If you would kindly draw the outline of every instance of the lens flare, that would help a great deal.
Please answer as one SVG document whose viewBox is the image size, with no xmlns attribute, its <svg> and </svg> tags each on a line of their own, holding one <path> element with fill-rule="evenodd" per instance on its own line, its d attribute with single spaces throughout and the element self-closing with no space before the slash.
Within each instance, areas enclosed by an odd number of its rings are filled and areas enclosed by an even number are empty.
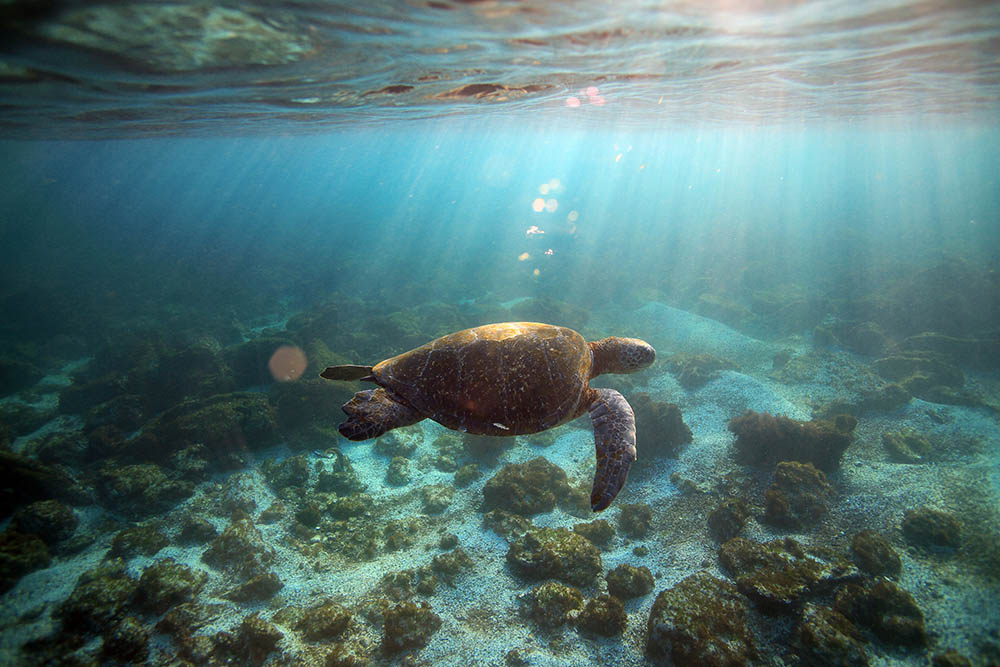
<svg viewBox="0 0 1000 667">
<path fill-rule="evenodd" d="M 268 368 L 273 378 L 279 382 L 289 382 L 297 380 L 305 371 L 307 364 L 306 356 L 299 347 L 284 345 L 277 348 L 268 362 Z"/>
</svg>

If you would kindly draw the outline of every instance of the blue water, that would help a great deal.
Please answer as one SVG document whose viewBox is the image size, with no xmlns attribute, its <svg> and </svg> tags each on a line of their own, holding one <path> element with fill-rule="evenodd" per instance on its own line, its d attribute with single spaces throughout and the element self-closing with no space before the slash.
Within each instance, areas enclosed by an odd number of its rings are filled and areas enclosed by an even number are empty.
<svg viewBox="0 0 1000 667">
<path fill-rule="evenodd" d="M 930 640 L 916 647 L 851 617 L 870 665 L 920 665 L 950 649 L 981 665 L 1000 660 L 1000 419 L 1000 122 L 1000 10 L 989 2 L 620 3 L 412 2 L 204 6 L 169 4 L 10 6 L 0 14 L 0 467 L 0 664 L 168 664 L 176 654 L 195 664 L 322 664 L 328 654 L 355 650 L 363 664 L 400 664 L 409 653 L 428 664 L 662 665 L 646 645 L 653 600 L 699 570 L 733 583 L 705 520 L 724 497 L 739 497 L 750 509 L 741 537 L 758 542 L 789 539 L 851 559 L 851 540 L 860 529 L 880 532 L 901 557 L 903 571 L 891 579 L 913 598 Z M 600 550 L 601 573 L 578 587 L 585 600 L 606 592 L 605 574 L 618 564 L 646 565 L 656 577 L 653 590 L 625 602 L 626 630 L 604 638 L 570 623 L 544 628 L 529 613 L 534 588 L 548 579 L 520 574 L 505 558 L 511 542 L 483 522 L 484 486 L 508 466 L 543 457 L 564 470 L 576 495 L 528 518 L 537 526 L 565 528 L 596 518 L 585 505 L 595 467 L 589 419 L 490 448 L 426 420 L 371 444 L 338 437 L 342 404 L 364 385 L 319 380 L 326 364 L 372 364 L 457 329 L 527 318 L 572 327 L 588 338 L 637 336 L 657 347 L 658 363 L 640 374 L 594 379 L 637 405 L 676 405 L 693 439 L 664 455 L 664 423 L 637 409 L 638 462 L 605 518 L 617 532 Z M 750 410 L 808 421 L 848 411 L 859 419 L 851 443 L 832 472 L 823 518 L 797 529 L 773 524 L 765 506 L 775 467 L 736 463 L 728 421 Z M 161 608 L 147 606 L 145 589 L 94 612 L 66 601 L 100 599 L 81 576 L 122 552 L 116 536 L 135 528 L 163 531 L 166 543 L 150 553 L 127 553 L 108 581 L 126 589 L 171 558 L 207 580 Z M 424 578 L 450 533 L 474 564 L 408 596 L 441 616 L 441 627 L 402 652 L 393 651 L 385 609 L 399 605 L 383 578 L 409 570 Z M 796 640 L 804 603 L 833 608 L 837 584 L 812 590 L 778 616 L 741 596 L 759 655 L 747 664 L 837 664 L 843 654 L 812 652 Z M 192 516 L 222 532 L 241 523 L 243 511 L 261 535 L 228 555 L 256 552 L 282 589 L 246 602 L 228 594 L 250 575 L 204 555 L 218 541 L 180 539 Z M 942 509 L 962 523 L 960 546 L 924 545 L 902 530 L 906 511 Z M 354 615 L 348 630 L 309 640 L 293 615 L 324 601 L 341 604 Z M 166 609 L 180 601 L 223 606 L 201 626 L 178 630 L 162 623 Z M 904 460 L 885 443 L 892 433 L 920 433 L 933 445 L 920 460 Z M 53 500 L 79 523 L 69 538 L 32 519 Z M 267 365 L 281 345 L 293 347 L 308 366 L 290 382 Z M 678 369 L 690 354 L 726 362 L 692 386 Z M 349 459 L 359 487 L 330 493 L 326 471 Z M 653 518 L 649 534 L 626 535 L 632 505 L 648 505 Z M 254 648 L 253 613 L 282 635 L 262 652 Z M 392 442 L 403 443 L 410 479 L 389 481 Z M 423 501 L 441 484 L 452 497 L 440 513 Z M 360 517 L 337 515 L 337 494 L 365 507 Z M 461 465 L 476 465 L 481 475 L 464 485 L 455 482 Z M 853 580 L 871 587 L 879 578 L 857 572 Z M 115 642 L 139 627 L 137 644 Z M 918 369 L 896 377 L 891 363 Z"/>
</svg>

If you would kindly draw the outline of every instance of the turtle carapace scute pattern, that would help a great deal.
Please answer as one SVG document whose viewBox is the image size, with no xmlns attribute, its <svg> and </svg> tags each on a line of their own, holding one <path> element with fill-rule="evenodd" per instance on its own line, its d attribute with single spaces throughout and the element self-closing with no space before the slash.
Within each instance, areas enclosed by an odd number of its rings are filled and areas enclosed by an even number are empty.
<svg viewBox="0 0 1000 667">
<path fill-rule="evenodd" d="M 595 512 L 607 507 L 623 485 L 636 455 L 634 413 L 622 395 L 614 390 L 590 388 L 589 379 L 603 373 L 629 373 L 648 367 L 655 359 L 654 348 L 640 339 L 612 337 L 588 343 L 579 333 L 566 327 L 530 322 L 514 322 L 485 325 L 452 333 L 369 367 L 357 365 L 328 367 L 320 376 L 333 380 L 361 380 L 375 383 L 377 388 L 359 392 L 342 408 L 349 418 L 338 429 L 349 440 L 364 440 L 428 418 L 456 431 L 495 436 L 512 436 L 540 432 L 590 413 L 595 433 L 597 467 L 591 501 Z"/>
</svg>

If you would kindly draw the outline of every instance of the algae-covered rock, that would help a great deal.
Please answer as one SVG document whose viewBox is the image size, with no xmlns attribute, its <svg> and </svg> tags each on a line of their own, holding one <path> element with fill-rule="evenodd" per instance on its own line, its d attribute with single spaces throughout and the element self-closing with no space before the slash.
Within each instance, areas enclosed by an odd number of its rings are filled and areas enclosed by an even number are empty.
<svg viewBox="0 0 1000 667">
<path fill-rule="evenodd" d="M 419 443 L 419 439 L 404 431 L 390 431 L 376 439 L 374 446 L 376 453 L 391 458 L 399 456 L 406 458 L 411 458 Z"/>
<path fill-rule="evenodd" d="M 172 606 L 156 625 L 156 631 L 162 633 L 170 635 L 178 639 L 186 637 L 207 625 L 216 621 L 221 615 L 227 611 L 227 607 L 220 604 L 211 604 L 196 602 L 186 602 Z"/>
<path fill-rule="evenodd" d="M 70 632 L 101 632 L 111 627 L 123 618 L 126 610 L 138 587 L 138 582 L 127 574 L 126 564 L 122 559 L 116 558 L 106 561 L 95 568 L 86 572 L 79 577 L 76 586 L 68 598 L 61 603 L 56 610 L 56 615 L 62 619 L 64 630 Z"/>
<path fill-rule="evenodd" d="M 532 521 L 525 517 L 498 509 L 496 509 L 484 514 L 483 519 L 484 526 L 492 530 L 509 541 L 513 538 L 520 537 L 529 531 L 533 526 Z"/>
<path fill-rule="evenodd" d="M 451 503 L 454 495 L 454 486 L 443 484 L 434 484 L 422 486 L 420 492 L 424 512 L 430 514 L 439 514 L 445 511 Z"/>
<path fill-rule="evenodd" d="M 519 464 L 507 464 L 485 483 L 483 490 L 484 500 L 483 511 L 499 508 L 512 513 L 528 516 L 552 511 L 558 502 L 566 498 L 570 490 L 565 472 L 560 468 L 543 457 L 538 457 L 527 462 Z"/>
<path fill-rule="evenodd" d="M 856 624 L 870 629 L 883 641 L 902 646 L 926 646 L 927 640 L 923 615 L 912 596 L 906 591 L 887 579 L 880 579 L 862 584 L 849 584 L 838 591 L 834 603 L 834 609 Z"/>
<path fill-rule="evenodd" d="M 281 589 L 284 585 L 276 574 L 272 572 L 266 572 L 252 576 L 244 582 L 223 593 L 222 597 L 238 602 L 256 602 L 269 599 Z"/>
<path fill-rule="evenodd" d="M 901 560 L 899 556 L 885 537 L 873 531 L 865 530 L 856 534 L 852 540 L 851 551 L 853 559 L 862 570 L 874 576 L 888 576 L 893 577 L 899 575 L 901 571 Z"/>
<path fill-rule="evenodd" d="M 164 512 L 193 494 L 194 486 L 191 482 L 170 479 L 161 467 L 155 464 L 143 464 L 119 466 L 109 464 L 100 471 L 97 487 L 99 497 L 104 505 L 131 518 L 143 518 Z"/>
<path fill-rule="evenodd" d="M 44 376 L 43 372 L 34 365 L 25 361 L 5 357 L 0 359 L 0 396 L 5 396 L 34 385 Z"/>
<path fill-rule="evenodd" d="M 933 446 L 928 438 L 910 429 L 905 429 L 898 431 L 888 431 L 883 433 L 882 441 L 886 449 L 894 460 L 909 463 L 920 463 L 925 461 L 928 455 L 932 452 Z"/>
<path fill-rule="evenodd" d="M 931 667 L 973 667 L 972 661 L 962 654 L 954 650 L 948 650 L 933 655 L 931 659 Z"/>
<path fill-rule="evenodd" d="M 276 500 L 261 512 L 258 518 L 258 523 L 265 524 L 273 524 L 283 519 L 288 513 L 288 508 L 280 501 Z"/>
<path fill-rule="evenodd" d="M 156 614 L 162 613 L 174 605 L 193 601 L 204 586 L 208 576 L 205 572 L 197 571 L 168 557 L 145 568 L 139 580 L 136 598 L 136 603 Z"/>
<path fill-rule="evenodd" d="M 851 443 L 857 419 L 848 415 L 840 415 L 828 420 L 798 421 L 786 417 L 748 411 L 744 415 L 730 419 L 728 429 L 735 434 L 734 456 L 738 463 L 753 465 L 774 464 L 781 461 L 796 461 L 804 463 L 811 463 L 821 470 L 829 472 L 837 468 L 842 454 Z"/>
<path fill-rule="evenodd" d="M 747 626 L 748 602 L 732 584 L 715 578 L 704 572 L 696 572 L 658 595 L 650 612 L 647 627 L 647 653 L 658 664 L 672 664 L 678 667 L 728 667 L 748 664 L 757 654 L 751 634 Z"/>
<path fill-rule="evenodd" d="M 441 627 L 442 621 L 427 602 L 416 603 L 405 601 L 390 606 L 385 612 L 384 625 L 383 646 L 386 652 L 391 654 L 405 649 L 420 648 L 426 645 L 432 635 Z"/>
<path fill-rule="evenodd" d="M 744 502 L 738 499 L 730 498 L 724 500 L 709 514 L 708 521 L 709 531 L 713 538 L 720 543 L 732 538 L 738 536 L 749 516 L 749 512 Z"/>
<path fill-rule="evenodd" d="M 477 463 L 470 463 L 461 467 L 455 472 L 454 481 L 454 485 L 458 488 L 464 488 L 482 476 Z"/>
<path fill-rule="evenodd" d="M 528 604 L 528 613 L 533 620 L 540 625 L 547 628 L 554 628 L 566 623 L 571 612 L 577 611 L 583 607 L 583 595 L 578 589 L 556 582 L 549 581 L 534 588 L 527 594 Z"/>
<path fill-rule="evenodd" d="M 411 475 L 409 465 L 409 459 L 402 457 L 393 457 L 390 461 L 386 476 L 386 483 L 392 486 L 404 486 L 410 483 L 411 479 Z"/>
<path fill-rule="evenodd" d="M 949 361 L 944 355 L 925 351 L 899 352 L 873 362 L 874 369 L 886 379 L 897 382 L 913 395 L 923 397 L 937 388 L 960 389 L 964 383 L 964 375 L 960 369 Z"/>
<path fill-rule="evenodd" d="M 156 526 L 148 524 L 138 524 L 119 531 L 112 540 L 108 553 L 108 557 L 120 557 L 126 560 L 140 555 L 147 556 L 154 555 L 169 544 L 169 538 Z"/>
<path fill-rule="evenodd" d="M 304 610 L 299 621 L 293 626 L 301 632 L 304 638 L 309 641 L 332 641 L 337 639 L 347 628 L 352 618 L 352 614 L 349 610 L 333 601 L 329 600 Z"/>
<path fill-rule="evenodd" d="M 268 460 L 261 463 L 261 470 L 265 478 L 274 490 L 278 491 L 290 487 L 304 487 L 308 484 L 309 474 L 308 462 L 303 455 L 296 455 L 280 461 Z"/>
<path fill-rule="evenodd" d="M 612 637 L 623 633 L 627 625 L 627 618 L 622 601 L 613 595 L 601 594 L 593 598 L 588 599 L 576 619 L 576 624 L 578 628 L 591 633 L 607 637 Z"/>
<path fill-rule="evenodd" d="M 362 492 L 366 489 L 366 485 L 360 481 L 350 462 L 349 458 L 338 449 L 333 449 L 332 453 L 334 457 L 329 469 L 325 467 L 319 473 L 315 487 L 316 492 L 335 493 L 342 496 L 346 496 Z"/>
<path fill-rule="evenodd" d="M 901 525 L 904 536 L 909 542 L 917 546 L 934 547 L 941 547 L 954 549 L 959 547 L 961 543 L 961 522 L 951 513 L 924 507 L 916 510 L 907 510 Z"/>
<path fill-rule="evenodd" d="M 765 493 L 765 519 L 775 525 L 795 529 L 801 529 L 812 525 L 827 512 L 826 497 L 833 494 L 833 489 L 829 484 L 824 473 L 809 463 L 799 463 L 794 461 L 778 462 L 775 470 L 773 483 Z"/>
<path fill-rule="evenodd" d="M 627 536 L 634 539 L 639 539 L 648 535 L 652 521 L 652 509 L 647 504 L 619 504 L 620 510 L 618 521 L 618 528 Z"/>
<path fill-rule="evenodd" d="M 863 646 L 863 638 L 853 623 L 836 610 L 808 603 L 804 606 L 801 619 L 795 630 L 797 652 L 804 664 L 827 665 L 839 665 L 845 667 L 868 667 L 868 658 Z"/>
<path fill-rule="evenodd" d="M 169 443 L 175 449 L 181 449 L 192 444 L 203 444 L 210 456 L 210 460 L 217 468 L 224 469 L 239 465 L 245 451 L 264 448 L 276 444 L 280 438 L 274 411 L 264 395 L 255 393 L 233 393 L 217 395 L 202 399 L 185 401 L 167 411 L 157 419 L 150 429 L 160 443 Z"/>
<path fill-rule="evenodd" d="M 78 524 L 78 519 L 71 507 L 57 500 L 43 500 L 26 505 L 15 512 L 11 522 L 11 528 L 21 533 L 34 534 L 41 538 L 47 545 L 52 546 L 73 536 Z"/>
<path fill-rule="evenodd" d="M 7 530 L 0 534 L 0 595 L 11 588 L 25 575 L 35 570 L 48 567 L 51 557 L 44 541 L 34 534 L 25 534 L 12 530 Z"/>
<path fill-rule="evenodd" d="M 232 655 L 237 663 L 259 665 L 264 664 L 268 655 L 277 650 L 277 645 L 284 637 L 283 633 L 271 623 L 261 618 L 257 612 L 244 618 L 237 633 L 235 643 L 229 646 Z M 229 663 L 234 662 L 227 659 Z"/>
<path fill-rule="evenodd" d="M 0 449 L 0 518 L 6 518 L 18 507 L 38 500 L 57 499 L 74 505 L 92 502 L 89 491 L 58 467 L 45 465 L 25 456 Z"/>
<path fill-rule="evenodd" d="M 693 435 L 683 420 L 679 407 L 674 404 L 654 400 L 648 394 L 638 393 L 629 396 L 629 403 L 633 408 L 637 433 L 643 434 L 642 446 L 643 456 L 635 462 L 641 466 L 643 461 L 666 457 L 675 458 L 683 446 L 693 441 Z"/>
<path fill-rule="evenodd" d="M 603 519 L 598 519 L 593 521 L 574 524 L 573 531 L 585 537 L 597 546 L 603 548 L 607 547 L 615 536 L 616 532 L 613 526 L 607 521 Z"/>
<path fill-rule="evenodd" d="M 266 570 L 266 566 L 274 560 L 275 554 L 265 542 L 259 531 L 254 525 L 250 517 L 244 514 L 236 514 L 223 533 L 213 539 L 201 557 L 202 561 L 216 568 L 245 577 L 263 574 Z"/>
<path fill-rule="evenodd" d="M 858 570 L 851 563 L 836 555 L 807 552 L 792 538 L 761 543 L 737 537 L 729 540 L 721 546 L 719 554 L 722 566 L 736 579 L 738 589 L 767 613 L 791 613 L 803 599 L 830 591 L 839 584 L 859 578 Z"/>
<path fill-rule="evenodd" d="M 145 662 L 149 653 L 149 645 L 150 633 L 140 620 L 134 616 L 125 616 L 105 633 L 102 649 L 102 658 L 115 660 L 120 663 L 132 663 L 137 664 Z"/>
<path fill-rule="evenodd" d="M 736 365 L 731 362 L 721 359 L 709 354 L 699 354 L 677 353 L 667 358 L 667 366 L 671 373 L 677 377 L 679 384 L 687 390 L 697 389 L 718 375 L 718 371 L 736 369 Z"/>
<path fill-rule="evenodd" d="M 606 576 L 609 593 L 619 599 L 626 600 L 643 596 L 651 592 L 654 586 L 654 578 L 648 567 L 644 566 L 637 567 L 627 564 L 621 564 L 608 572 Z"/>
<path fill-rule="evenodd" d="M 583 586 L 592 584 L 601 571 L 601 558 L 599 550 L 587 539 L 565 528 L 536 528 L 528 531 L 511 544 L 506 557 L 513 570 L 523 577 L 530 579 L 554 578 L 567 583 Z"/>
<path fill-rule="evenodd" d="M 457 547 L 447 553 L 435 555 L 432 559 L 431 566 L 431 570 L 446 583 L 453 586 L 457 577 L 462 573 L 472 569 L 475 563 L 461 547 Z"/>
<path fill-rule="evenodd" d="M 207 520 L 198 516 L 187 515 L 183 520 L 180 531 L 177 536 L 177 542 L 183 545 L 198 544 L 202 544 L 209 541 L 217 536 L 217 531 L 214 525 Z"/>
</svg>

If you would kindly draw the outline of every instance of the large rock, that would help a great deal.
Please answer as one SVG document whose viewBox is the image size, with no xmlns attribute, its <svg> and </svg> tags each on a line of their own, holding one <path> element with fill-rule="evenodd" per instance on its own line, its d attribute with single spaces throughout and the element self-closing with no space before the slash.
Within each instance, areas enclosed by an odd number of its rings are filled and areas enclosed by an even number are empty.
<svg viewBox="0 0 1000 667">
<path fill-rule="evenodd" d="M 539 457 L 524 463 L 506 465 L 485 483 L 483 490 L 484 499 L 483 512 L 498 508 L 510 512 L 526 516 L 552 511 L 558 502 L 563 500 L 569 495 L 570 489 L 565 472 L 558 466 L 553 464 L 543 457 Z"/>
<path fill-rule="evenodd" d="M 812 464 L 823 471 L 830 472 L 837 468 L 842 454 L 852 442 L 854 428 L 858 425 L 856 418 L 846 415 L 841 415 L 829 420 L 798 421 L 786 417 L 748 411 L 744 415 L 730 419 L 728 429 L 735 434 L 734 456 L 739 463 L 751 465 L 761 465 L 774 464 L 780 461 L 795 461 Z"/>
<path fill-rule="evenodd" d="M 507 554 L 507 561 L 518 574 L 529 579 L 553 578 L 572 584 L 583 586 L 593 583 L 602 570 L 600 551 L 586 538 L 565 528 L 537 528 L 527 532 L 512 543 Z"/>
<path fill-rule="evenodd" d="M 658 595 L 650 612 L 647 627 L 647 653 L 658 664 L 675 665 L 679 667 L 728 667 L 744 665 L 758 656 L 747 624 L 748 602 L 732 584 L 715 578 L 704 572 L 696 572 Z"/>
</svg>

